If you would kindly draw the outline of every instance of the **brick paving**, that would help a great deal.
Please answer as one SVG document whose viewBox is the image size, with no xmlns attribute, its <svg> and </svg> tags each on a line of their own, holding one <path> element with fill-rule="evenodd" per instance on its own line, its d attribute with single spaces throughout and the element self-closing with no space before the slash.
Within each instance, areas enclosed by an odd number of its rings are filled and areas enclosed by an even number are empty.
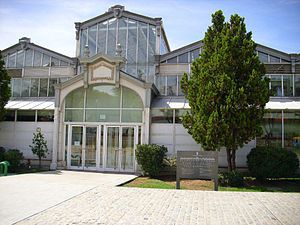
<svg viewBox="0 0 300 225">
<path fill-rule="evenodd" d="M 155 225 L 159 224 L 170 225 L 176 224 L 180 225 L 209 224 L 226 224 L 230 225 L 261 224 L 265 225 L 286 224 L 300 225 L 300 194 L 294 193 L 262 193 L 240 192 L 224 192 L 202 191 L 150 189 L 146 189 L 122 187 L 108 187 L 98 186 L 94 188 L 62 203 L 21 221 L 16 224 L 104 224 L 113 225 L 122 224 L 131 225 L 140 224 L 144 225 L 151 224 Z"/>
</svg>

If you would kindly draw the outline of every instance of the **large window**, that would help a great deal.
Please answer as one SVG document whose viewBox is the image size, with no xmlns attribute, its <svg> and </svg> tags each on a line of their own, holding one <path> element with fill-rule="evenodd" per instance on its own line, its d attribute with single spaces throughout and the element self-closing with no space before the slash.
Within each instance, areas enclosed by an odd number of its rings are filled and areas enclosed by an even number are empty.
<svg viewBox="0 0 300 225">
<path fill-rule="evenodd" d="M 180 87 L 180 80 L 182 79 L 182 75 L 177 75 L 179 76 L 170 75 L 172 76 L 159 76 L 158 79 L 158 88 L 160 92 L 160 95 L 165 96 L 165 95 L 172 96 L 179 96 L 183 95 L 182 91 Z"/>
<path fill-rule="evenodd" d="M 173 124 L 173 123 L 177 124 L 181 124 L 182 122 L 182 117 L 186 112 L 190 110 L 191 109 L 159 109 L 153 108 L 155 109 L 151 109 L 151 122 L 154 123 L 168 123 Z"/>
<path fill-rule="evenodd" d="M 66 97 L 65 106 L 65 122 L 82 122 L 84 121 L 89 122 L 142 122 L 143 116 L 143 104 L 141 98 L 132 90 L 125 87 L 117 88 L 112 85 L 96 85 L 88 87 L 90 88 L 86 89 L 82 88 L 77 89 L 72 92 Z"/>
<path fill-rule="evenodd" d="M 295 85 L 293 85 L 293 75 L 286 74 L 284 75 L 269 75 L 270 79 L 270 85 L 272 92 L 273 96 L 280 97 L 287 97 L 292 96 L 294 95 L 294 91 L 293 88 L 295 88 L 295 96 L 300 96 L 300 93 L 298 93 L 297 86 L 299 86 L 297 78 L 298 78 L 298 75 L 295 75 Z"/>
</svg>

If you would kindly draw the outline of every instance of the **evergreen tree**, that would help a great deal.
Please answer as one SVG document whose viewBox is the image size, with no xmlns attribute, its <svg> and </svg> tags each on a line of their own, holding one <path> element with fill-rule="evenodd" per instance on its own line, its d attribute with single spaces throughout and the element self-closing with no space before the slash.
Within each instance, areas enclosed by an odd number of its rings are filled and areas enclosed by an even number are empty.
<svg viewBox="0 0 300 225">
<path fill-rule="evenodd" d="M 44 137 L 44 136 L 41 131 L 41 128 L 37 128 L 36 131 L 36 133 L 33 133 L 34 138 L 33 136 L 32 143 L 34 145 L 30 145 L 30 147 L 32 150 L 33 154 L 38 156 L 39 160 L 39 168 L 41 168 L 41 160 L 42 158 L 46 158 L 47 156 L 48 151 L 47 142 Z"/>
<path fill-rule="evenodd" d="M 181 86 L 184 93 L 189 102 L 191 109 L 190 113 L 186 113 L 183 117 L 183 125 L 193 137 L 196 142 L 201 144 L 204 150 L 219 150 L 221 146 L 226 148 L 227 153 L 228 171 L 236 170 L 235 155 L 237 149 L 256 137 L 261 131 L 261 124 L 263 117 L 265 104 L 269 101 L 270 92 L 268 87 L 269 79 L 264 77 L 265 73 L 264 65 L 260 62 L 256 53 L 256 45 L 252 38 L 252 33 L 246 31 L 244 19 L 237 15 L 232 15 L 230 21 L 226 23 L 222 11 L 220 10 L 212 14 L 212 24 L 208 29 L 203 40 L 204 46 L 199 58 L 194 61 L 192 65 L 190 78 L 186 72 L 181 81 Z"/>
<path fill-rule="evenodd" d="M 7 103 L 11 95 L 10 82 L 10 77 L 8 74 L 6 69 L 5 68 L 5 63 L 2 57 L 1 50 L 0 52 L 0 121 L 2 121 L 5 115 L 5 109 L 4 107 Z"/>
</svg>

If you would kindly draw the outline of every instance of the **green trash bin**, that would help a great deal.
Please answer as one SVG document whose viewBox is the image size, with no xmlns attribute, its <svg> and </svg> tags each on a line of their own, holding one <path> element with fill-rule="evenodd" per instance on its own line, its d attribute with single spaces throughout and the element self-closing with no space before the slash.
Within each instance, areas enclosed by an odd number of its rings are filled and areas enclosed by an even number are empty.
<svg viewBox="0 0 300 225">
<path fill-rule="evenodd" d="M 10 163 L 7 161 L 4 161 L 0 162 L 0 175 L 3 176 L 7 176 L 8 172 L 8 166 L 10 166 Z"/>
</svg>

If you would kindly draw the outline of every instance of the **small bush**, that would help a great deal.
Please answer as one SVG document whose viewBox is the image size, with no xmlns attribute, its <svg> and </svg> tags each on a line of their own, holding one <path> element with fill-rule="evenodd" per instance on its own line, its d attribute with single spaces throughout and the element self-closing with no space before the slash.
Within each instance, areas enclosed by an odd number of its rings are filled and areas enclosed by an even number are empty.
<svg viewBox="0 0 300 225">
<path fill-rule="evenodd" d="M 143 144 L 137 146 L 136 155 L 137 161 L 139 165 L 141 165 L 142 170 L 151 177 L 154 177 L 158 175 L 161 170 L 163 166 L 163 161 L 165 157 L 167 152 L 167 148 L 165 146 L 161 146 L 154 144 Z"/>
<path fill-rule="evenodd" d="M 5 159 L 5 148 L 4 147 L 0 147 L 0 162 L 4 161 Z"/>
<path fill-rule="evenodd" d="M 268 178 L 283 178 L 292 177 L 295 173 L 299 166 L 299 161 L 296 154 L 294 152 L 286 150 L 281 148 L 263 147 L 256 147 L 251 150 L 247 157 L 247 162 L 249 171 L 251 175 L 259 180 L 262 180 Z"/>
<path fill-rule="evenodd" d="M 10 164 L 9 168 L 8 166 L 10 172 L 15 172 L 17 171 L 15 170 L 21 166 L 21 160 L 23 160 L 23 153 L 21 152 L 17 149 L 11 149 L 5 152 L 5 160 L 9 162 Z"/>
<path fill-rule="evenodd" d="M 240 187 L 244 186 L 244 178 L 242 174 L 236 171 L 234 171 L 230 172 L 224 173 L 219 176 L 219 181 L 220 185 L 225 186 L 236 187 Z"/>
</svg>

